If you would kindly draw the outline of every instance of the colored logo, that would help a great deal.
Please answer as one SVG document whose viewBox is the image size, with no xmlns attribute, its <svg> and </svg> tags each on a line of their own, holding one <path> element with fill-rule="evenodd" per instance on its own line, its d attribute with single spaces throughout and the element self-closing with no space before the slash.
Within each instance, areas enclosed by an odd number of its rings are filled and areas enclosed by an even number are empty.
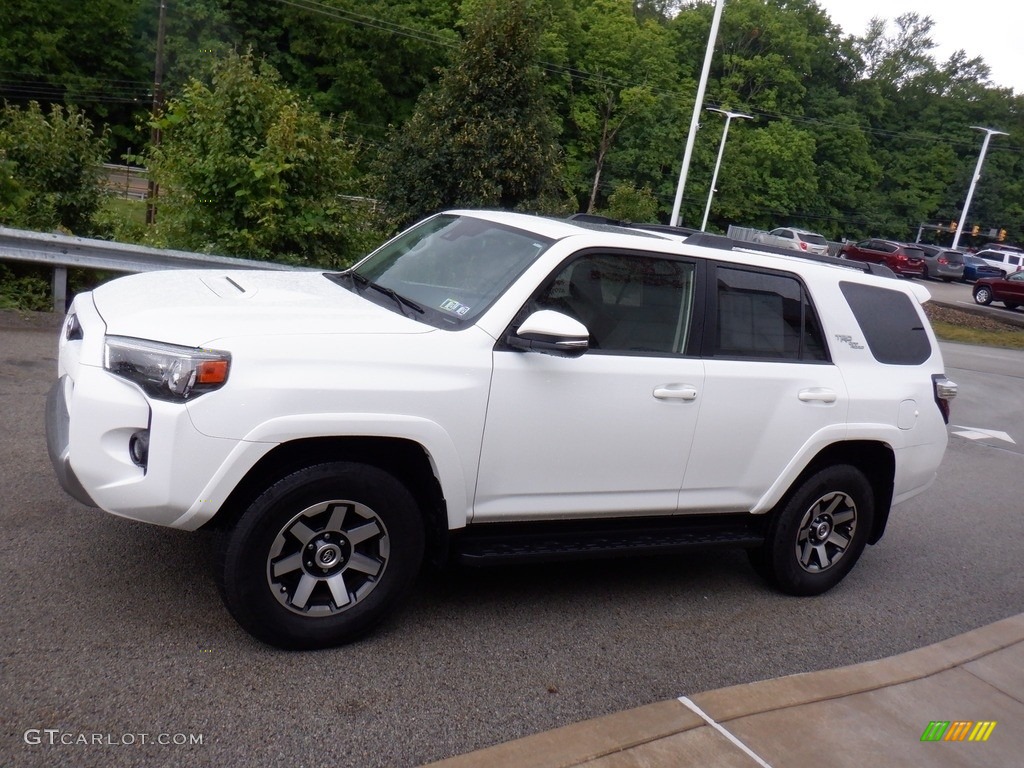
<svg viewBox="0 0 1024 768">
<path fill-rule="evenodd" d="M 988 740 L 997 724 L 997 721 L 931 721 L 925 729 L 920 739 L 923 742 L 952 741 L 968 741 L 983 742 Z"/>
</svg>

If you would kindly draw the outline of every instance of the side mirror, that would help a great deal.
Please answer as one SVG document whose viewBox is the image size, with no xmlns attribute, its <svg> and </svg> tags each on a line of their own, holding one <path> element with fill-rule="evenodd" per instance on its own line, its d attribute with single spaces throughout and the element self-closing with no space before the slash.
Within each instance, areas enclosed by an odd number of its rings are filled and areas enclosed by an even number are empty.
<svg viewBox="0 0 1024 768">
<path fill-rule="evenodd" d="M 507 342 L 512 349 L 537 352 L 565 357 L 577 357 L 583 355 L 589 348 L 589 332 L 583 324 L 570 316 L 551 310 L 540 310 L 528 316 L 515 332 L 509 335 Z"/>
</svg>

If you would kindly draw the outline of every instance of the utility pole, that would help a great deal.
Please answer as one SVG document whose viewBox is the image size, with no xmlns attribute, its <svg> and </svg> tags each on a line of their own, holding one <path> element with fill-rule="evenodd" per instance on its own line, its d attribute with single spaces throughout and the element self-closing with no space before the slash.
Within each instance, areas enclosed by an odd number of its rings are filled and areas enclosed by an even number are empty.
<svg viewBox="0 0 1024 768">
<path fill-rule="evenodd" d="M 715 42 L 724 6 L 724 0 L 716 0 L 716 4 L 697 93 L 689 131 L 673 206 L 670 222 L 672 226 L 679 226 L 681 204 L 699 121 L 699 117 L 702 107 L 714 49 Z"/>
<path fill-rule="evenodd" d="M 952 245 L 952 249 L 957 249 L 960 236 L 967 222 L 968 211 L 972 200 L 975 188 L 981 174 L 981 170 L 984 160 L 989 142 L 992 135 L 1009 135 L 1008 133 L 989 128 L 974 126 L 970 126 L 974 129 L 986 132 L 982 147 L 970 185 L 965 203 L 954 238 Z"/>
<path fill-rule="evenodd" d="M 718 175 L 724 152 L 725 145 L 729 129 L 730 122 L 733 118 L 746 119 L 753 119 L 751 115 L 715 108 L 708 108 L 708 111 L 713 111 L 723 114 L 726 118 L 724 126 L 718 154 L 712 178 L 703 219 L 700 229 L 702 232 L 706 230 L 708 220 L 717 181 Z"/>
<path fill-rule="evenodd" d="M 159 9 L 154 76 L 152 111 L 152 118 L 154 122 L 161 113 L 163 106 L 162 80 L 163 74 L 163 51 L 165 27 L 166 0 L 159 0 Z M 148 187 L 148 196 L 146 222 L 150 225 L 155 224 L 156 214 L 156 202 L 159 190 L 150 172 Z M 161 130 L 154 124 L 151 130 L 151 149 L 159 146 L 161 139 Z"/>
</svg>

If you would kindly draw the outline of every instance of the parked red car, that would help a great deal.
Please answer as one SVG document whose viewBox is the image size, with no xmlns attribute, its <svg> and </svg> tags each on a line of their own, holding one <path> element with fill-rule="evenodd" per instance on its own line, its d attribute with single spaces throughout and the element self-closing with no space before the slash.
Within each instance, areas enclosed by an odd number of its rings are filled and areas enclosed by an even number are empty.
<svg viewBox="0 0 1024 768">
<path fill-rule="evenodd" d="M 974 300 L 979 304 L 987 305 L 994 301 L 1001 301 L 1007 308 L 1012 310 L 1024 304 L 1024 269 L 1002 278 L 992 277 L 979 279 L 975 284 L 973 290 Z"/>
<path fill-rule="evenodd" d="M 840 248 L 839 257 L 864 262 L 882 264 L 888 267 L 899 276 L 908 277 L 923 277 L 925 273 L 925 262 L 924 253 L 916 246 L 882 239 L 869 239 L 855 243 L 846 243 Z"/>
</svg>

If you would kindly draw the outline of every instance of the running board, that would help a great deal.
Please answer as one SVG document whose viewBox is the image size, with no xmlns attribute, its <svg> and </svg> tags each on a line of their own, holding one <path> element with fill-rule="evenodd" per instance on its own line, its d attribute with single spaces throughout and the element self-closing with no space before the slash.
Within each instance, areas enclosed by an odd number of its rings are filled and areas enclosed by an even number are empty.
<svg viewBox="0 0 1024 768">
<path fill-rule="evenodd" d="M 525 561 L 538 562 L 663 554 L 698 548 L 704 549 L 718 547 L 747 548 L 763 544 L 765 517 L 746 515 L 713 515 L 626 519 L 545 522 L 541 523 L 495 523 L 471 525 L 459 533 L 453 544 L 456 560 L 466 565 L 481 566 Z"/>
</svg>

